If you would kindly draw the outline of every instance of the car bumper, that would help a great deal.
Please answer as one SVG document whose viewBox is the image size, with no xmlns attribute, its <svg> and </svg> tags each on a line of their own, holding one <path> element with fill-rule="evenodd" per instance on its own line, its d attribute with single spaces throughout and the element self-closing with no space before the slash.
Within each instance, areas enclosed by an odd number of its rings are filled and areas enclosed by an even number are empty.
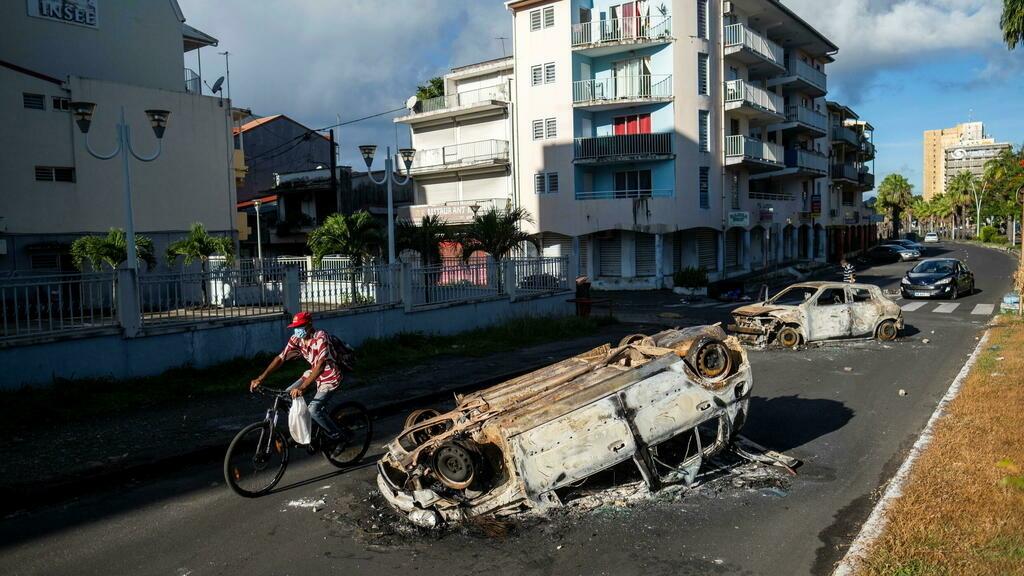
<svg viewBox="0 0 1024 576">
<path fill-rule="evenodd" d="M 904 298 L 925 298 L 947 296 L 953 293 L 955 286 L 954 282 L 949 284 L 937 286 L 911 286 L 901 285 L 901 293 Z"/>
</svg>

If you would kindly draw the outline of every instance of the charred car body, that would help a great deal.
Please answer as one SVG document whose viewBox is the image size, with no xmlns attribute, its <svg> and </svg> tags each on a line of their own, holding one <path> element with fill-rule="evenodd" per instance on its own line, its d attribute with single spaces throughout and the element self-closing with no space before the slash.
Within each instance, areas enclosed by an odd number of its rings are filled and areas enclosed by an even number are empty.
<svg viewBox="0 0 1024 576">
<path fill-rule="evenodd" d="M 561 505 L 559 491 L 611 467 L 632 461 L 650 488 L 663 484 L 692 482 L 703 459 L 723 449 L 746 419 L 752 379 L 744 348 L 716 325 L 627 337 L 617 346 L 606 345 L 479 392 L 456 397 L 457 407 L 446 414 L 420 410 L 409 415 L 404 431 L 390 444 L 378 465 L 378 487 L 387 501 L 417 524 L 431 526 L 487 514 L 501 515 Z"/>
<path fill-rule="evenodd" d="M 804 343 L 845 338 L 876 338 L 887 341 L 894 340 L 904 325 L 901 308 L 883 294 L 877 286 L 866 284 L 852 284 L 828 282 L 808 282 L 790 286 L 766 302 L 740 307 L 732 312 L 734 323 L 728 327 L 743 343 L 763 347 L 773 343 L 792 348 Z"/>
</svg>

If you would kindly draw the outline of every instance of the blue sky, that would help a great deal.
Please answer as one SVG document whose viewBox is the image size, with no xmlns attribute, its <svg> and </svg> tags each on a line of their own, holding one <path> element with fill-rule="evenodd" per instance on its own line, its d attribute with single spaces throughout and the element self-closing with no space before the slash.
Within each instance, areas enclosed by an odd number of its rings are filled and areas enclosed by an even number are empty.
<svg viewBox="0 0 1024 576">
<path fill-rule="evenodd" d="M 216 51 L 231 50 L 232 90 L 235 103 L 263 116 L 282 112 L 315 128 L 400 107 L 419 83 L 452 67 L 503 55 L 499 36 L 511 37 L 511 19 L 500 0 L 311 0 L 252 4 L 251 0 L 178 0 L 190 24 L 221 39 L 220 47 L 203 52 L 203 75 L 211 84 L 223 71 L 223 59 Z M 983 121 L 992 137 L 1019 145 L 1024 142 L 1024 48 L 1011 53 L 1001 44 L 998 23 L 1001 0 L 782 0 L 841 48 L 829 71 L 830 99 L 848 104 L 875 127 L 877 182 L 893 171 L 903 173 L 921 193 L 922 132 L 973 119 Z M 362 168 L 356 147 L 360 143 L 407 144 L 407 129 L 386 117 L 343 127 L 338 135 L 343 162 Z M 194 56 L 187 65 L 197 68 Z"/>
</svg>

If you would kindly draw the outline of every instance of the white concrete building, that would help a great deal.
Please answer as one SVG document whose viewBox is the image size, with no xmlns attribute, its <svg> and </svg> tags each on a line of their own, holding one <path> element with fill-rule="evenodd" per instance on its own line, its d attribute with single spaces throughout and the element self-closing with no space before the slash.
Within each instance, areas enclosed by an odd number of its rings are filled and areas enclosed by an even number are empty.
<svg viewBox="0 0 1024 576">
<path fill-rule="evenodd" d="M 0 131 L 4 135 L 0 143 L 0 271 L 62 272 L 71 270 L 67 252 L 71 241 L 82 234 L 104 233 L 111 227 L 124 227 L 121 158 L 101 161 L 87 153 L 84 135 L 76 128 L 68 108 L 72 100 L 96 102 L 97 106 L 88 140 L 99 153 L 111 153 L 117 142 L 116 129 L 122 107 L 132 131 L 132 145 L 142 155 L 155 151 L 157 143 L 144 111 L 151 108 L 171 111 L 159 159 L 151 163 L 131 162 L 136 233 L 153 237 L 159 253 L 194 222 L 202 222 L 210 231 L 233 235 L 235 226 L 235 181 L 228 101 L 201 95 L 201 81 L 195 73 L 184 68 L 183 53 L 217 43 L 215 39 L 187 25 L 176 0 L 110 1 L 20 0 L 0 3 Z"/>
<path fill-rule="evenodd" d="M 450 224 L 463 224 L 471 221 L 475 213 L 493 207 L 504 209 L 513 198 L 515 186 L 512 169 L 511 145 L 513 125 L 511 119 L 512 81 L 512 58 L 502 58 L 452 69 L 444 78 L 445 95 L 423 101 L 411 101 L 409 113 L 394 120 L 410 126 L 412 146 L 417 152 L 410 172 L 415 182 L 415 199 L 413 205 L 399 210 L 398 217 L 419 222 L 424 215 L 437 215 Z"/>
</svg>

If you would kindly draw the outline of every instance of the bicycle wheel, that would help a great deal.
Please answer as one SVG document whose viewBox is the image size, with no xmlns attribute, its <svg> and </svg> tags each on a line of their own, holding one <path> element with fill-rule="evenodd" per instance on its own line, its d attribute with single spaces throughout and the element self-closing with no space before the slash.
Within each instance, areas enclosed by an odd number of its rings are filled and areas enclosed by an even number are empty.
<svg viewBox="0 0 1024 576">
<path fill-rule="evenodd" d="M 231 442 L 224 460 L 224 475 L 226 483 L 236 493 L 244 497 L 256 497 L 267 493 L 279 482 L 285 471 L 288 464 L 289 454 L 287 440 L 280 430 L 273 428 L 269 422 L 264 421 L 252 424 L 242 429 Z"/>
<path fill-rule="evenodd" d="M 350 439 L 345 450 L 335 456 L 331 448 L 325 449 L 323 453 L 326 459 L 333 465 L 340 468 L 352 465 L 359 461 L 366 453 L 372 440 L 372 422 L 366 409 L 361 405 L 355 402 L 346 402 L 341 404 L 332 411 L 331 416 L 333 421 L 350 435 Z"/>
</svg>

